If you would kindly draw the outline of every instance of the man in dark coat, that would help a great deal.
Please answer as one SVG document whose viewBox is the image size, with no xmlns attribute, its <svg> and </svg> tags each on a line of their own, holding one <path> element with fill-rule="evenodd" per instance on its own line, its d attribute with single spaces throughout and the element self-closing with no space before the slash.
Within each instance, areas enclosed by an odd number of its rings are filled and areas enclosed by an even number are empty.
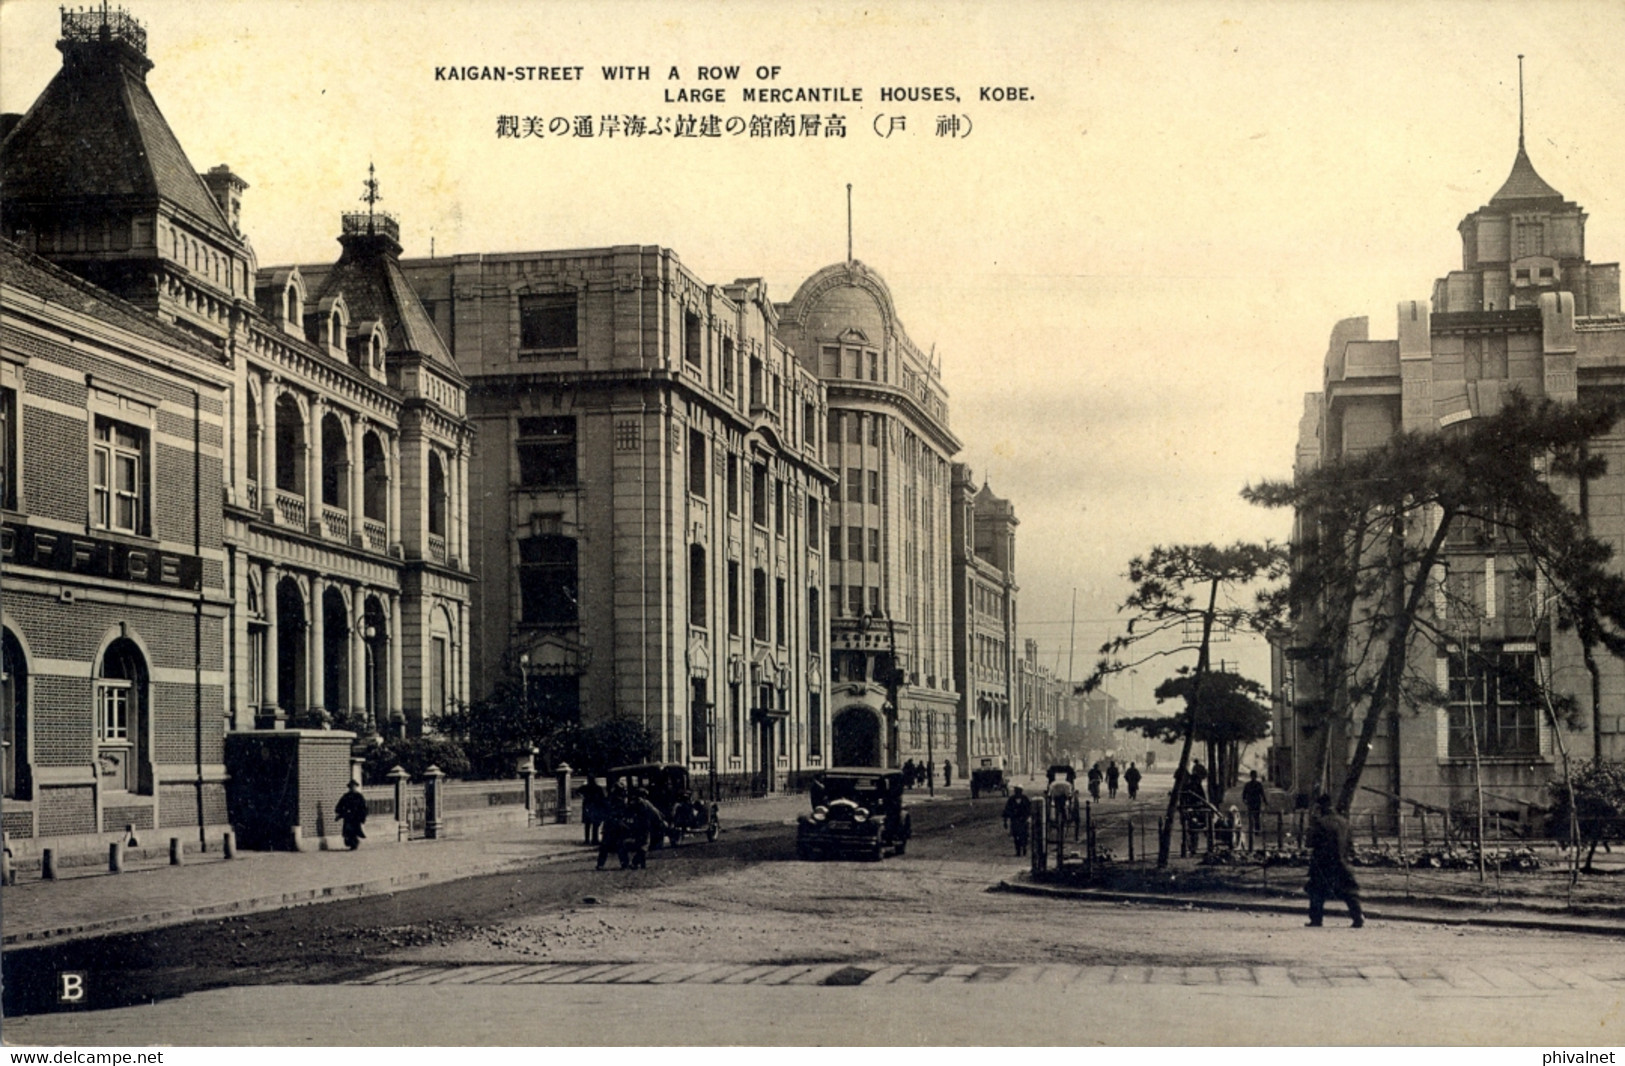
<svg viewBox="0 0 1625 1066">
<path fill-rule="evenodd" d="M 1031 800 L 1025 795 L 1021 786 L 1013 786 L 1002 815 L 1012 837 L 1016 856 L 1026 855 L 1030 836 L 1032 808 Z"/>
<path fill-rule="evenodd" d="M 341 822 L 344 843 L 349 850 L 356 850 L 365 835 L 362 826 L 367 817 L 366 803 L 359 784 L 352 780 L 349 784 L 345 794 L 338 802 L 335 808 L 335 815 Z"/>
<path fill-rule="evenodd" d="M 628 827 L 627 795 L 625 789 L 618 784 L 609 788 L 603 805 L 596 868 L 602 871 L 609 855 L 618 852 Z"/>
<path fill-rule="evenodd" d="M 647 852 L 667 829 L 666 823 L 658 808 L 654 806 L 642 789 L 633 789 L 628 798 L 625 809 L 625 830 L 619 841 L 618 852 L 622 868 L 642 869 L 646 867 Z"/>
<path fill-rule="evenodd" d="M 1106 771 L 1106 780 L 1109 798 L 1113 798 L 1117 795 L 1120 777 L 1120 772 L 1114 758 L 1108 764 Z"/>
<path fill-rule="evenodd" d="M 1250 851 L 1253 847 L 1255 835 L 1262 835 L 1262 820 L 1261 816 L 1266 792 L 1264 784 L 1259 780 L 1257 770 L 1250 772 L 1250 779 L 1243 788 L 1242 797 L 1247 813 L 1247 844 Z"/>
<path fill-rule="evenodd" d="M 1097 802 L 1100 798 L 1100 791 L 1103 775 L 1098 763 L 1090 767 L 1087 774 L 1088 790 L 1092 799 Z"/>
<path fill-rule="evenodd" d="M 606 815 L 605 808 L 607 794 L 603 786 L 599 785 L 590 774 L 578 790 L 582 801 L 582 819 L 584 830 L 584 843 L 589 844 L 597 843 L 601 835 L 601 827 Z"/>
<path fill-rule="evenodd" d="M 1349 864 L 1351 836 L 1347 821 L 1332 808 L 1331 796 L 1323 794 L 1317 798 L 1316 808 L 1306 833 L 1306 843 L 1311 856 L 1306 891 L 1310 898 L 1308 927 L 1320 927 L 1323 923 L 1324 906 L 1327 899 L 1336 898 L 1346 903 L 1354 929 L 1363 926 L 1363 914 L 1359 898 L 1359 888 Z"/>
<path fill-rule="evenodd" d="M 951 786 L 952 782 L 952 766 L 950 762 L 945 760 L 943 764 L 944 784 L 945 788 Z"/>
<path fill-rule="evenodd" d="M 1141 773 L 1133 761 L 1124 773 L 1123 779 L 1128 789 L 1128 798 L 1132 800 L 1136 799 L 1139 785 L 1141 778 Z"/>
</svg>

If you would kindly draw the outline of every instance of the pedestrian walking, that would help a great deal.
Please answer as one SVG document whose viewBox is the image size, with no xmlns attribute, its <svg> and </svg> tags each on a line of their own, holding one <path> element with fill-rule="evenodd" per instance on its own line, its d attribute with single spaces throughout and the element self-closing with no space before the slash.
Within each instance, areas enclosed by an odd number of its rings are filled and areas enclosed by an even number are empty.
<svg viewBox="0 0 1625 1066">
<path fill-rule="evenodd" d="M 604 788 L 589 774 L 579 791 L 582 802 L 582 819 L 584 831 L 584 844 L 593 844 L 599 841 L 606 813 L 605 809 L 607 794 Z"/>
<path fill-rule="evenodd" d="M 952 778 L 952 769 L 951 762 L 945 760 L 943 764 L 943 782 L 945 788 L 951 786 Z"/>
<path fill-rule="evenodd" d="M 1349 863 L 1351 835 L 1347 821 L 1333 809 L 1330 795 L 1323 794 L 1316 799 L 1316 808 L 1306 833 L 1306 842 L 1311 855 L 1306 891 L 1310 898 L 1308 927 L 1320 927 L 1323 923 L 1325 901 L 1332 898 L 1340 899 L 1347 905 L 1353 928 L 1361 928 L 1364 923 L 1358 885 Z"/>
<path fill-rule="evenodd" d="M 904 764 L 902 769 L 903 773 L 903 780 L 908 788 L 913 788 L 916 783 L 916 765 L 913 759 L 909 759 Z"/>
<path fill-rule="evenodd" d="M 1109 798 L 1115 799 L 1119 787 L 1120 771 L 1113 758 L 1108 764 L 1106 771 L 1106 781 Z"/>
<path fill-rule="evenodd" d="M 1142 774 L 1132 760 L 1130 765 L 1123 775 L 1123 779 L 1128 791 L 1128 797 L 1131 801 L 1136 799 L 1139 785 Z"/>
<path fill-rule="evenodd" d="M 1250 772 L 1250 778 L 1243 788 L 1242 797 L 1247 813 L 1247 848 L 1253 851 L 1255 836 L 1262 834 L 1262 810 L 1264 806 L 1266 791 L 1255 770 Z"/>
<path fill-rule="evenodd" d="M 1093 801 L 1099 802 L 1100 792 L 1103 775 L 1098 762 L 1090 767 L 1087 774 L 1088 790 Z"/>
<path fill-rule="evenodd" d="M 1024 793 L 1022 786 L 1013 786 L 1004 808 L 1002 818 L 1007 825 L 1013 841 L 1016 855 L 1021 856 L 1027 854 L 1030 835 L 1032 808 L 1031 801 Z"/>
<path fill-rule="evenodd" d="M 628 830 L 627 792 L 618 784 L 608 790 L 604 803 L 596 865 L 596 869 L 604 869 L 608 855 L 619 852 L 621 841 Z"/>
<path fill-rule="evenodd" d="M 641 869 L 646 867 L 647 852 L 667 830 L 667 826 L 659 810 L 651 803 L 643 789 L 634 789 L 629 795 L 626 806 L 626 830 L 621 836 L 618 846 L 618 852 L 622 869 Z"/>
<path fill-rule="evenodd" d="M 362 827 L 367 817 L 367 809 L 366 802 L 358 782 L 351 780 L 348 785 L 347 790 L 335 806 L 335 815 L 341 823 L 344 843 L 349 850 L 356 850 L 365 835 Z"/>
</svg>

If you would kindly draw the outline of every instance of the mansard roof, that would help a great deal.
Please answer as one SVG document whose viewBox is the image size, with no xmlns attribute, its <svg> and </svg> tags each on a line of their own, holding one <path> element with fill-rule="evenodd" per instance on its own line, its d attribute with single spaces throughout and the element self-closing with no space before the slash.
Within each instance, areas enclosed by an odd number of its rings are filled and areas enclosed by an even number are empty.
<svg viewBox="0 0 1625 1066">
<path fill-rule="evenodd" d="M 196 223 L 233 247 L 241 243 L 188 159 L 146 85 L 146 72 L 153 64 L 130 42 L 116 37 L 111 40 L 64 40 L 59 44 L 64 56 L 62 67 L 0 147 L 0 185 L 13 203 L 68 202 L 121 199 L 137 202 L 163 200 L 191 215 Z"/>
</svg>

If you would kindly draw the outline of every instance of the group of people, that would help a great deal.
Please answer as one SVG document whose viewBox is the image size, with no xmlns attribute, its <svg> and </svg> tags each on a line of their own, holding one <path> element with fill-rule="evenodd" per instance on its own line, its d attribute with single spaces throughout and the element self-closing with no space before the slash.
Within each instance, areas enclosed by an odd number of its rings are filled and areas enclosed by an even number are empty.
<svg viewBox="0 0 1625 1066">
<path fill-rule="evenodd" d="M 1120 782 L 1126 786 L 1129 800 L 1136 800 L 1142 775 L 1135 763 L 1131 761 L 1127 769 L 1121 772 L 1114 758 L 1110 759 L 1103 768 L 1098 760 L 1087 771 L 1088 790 L 1093 801 L 1100 801 L 1102 782 L 1106 786 L 1107 798 L 1116 799 Z"/>
<path fill-rule="evenodd" d="M 611 853 L 618 856 L 621 870 L 646 868 L 648 851 L 670 830 L 665 817 L 650 799 L 646 790 L 640 787 L 626 787 L 619 782 L 607 789 L 590 776 L 579 790 L 582 801 L 584 843 L 598 845 L 596 869 L 603 870 Z"/>
<path fill-rule="evenodd" d="M 922 787 L 934 779 L 936 765 L 934 761 L 918 763 L 911 759 L 905 761 L 902 768 L 904 786 L 909 788 Z M 949 787 L 952 783 L 952 763 L 945 759 L 941 766 L 943 787 Z"/>
</svg>

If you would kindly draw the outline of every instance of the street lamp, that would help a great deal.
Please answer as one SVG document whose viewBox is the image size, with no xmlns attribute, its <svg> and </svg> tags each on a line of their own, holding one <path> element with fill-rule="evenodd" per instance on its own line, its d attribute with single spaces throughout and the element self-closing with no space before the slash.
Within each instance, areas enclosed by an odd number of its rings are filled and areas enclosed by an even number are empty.
<svg viewBox="0 0 1625 1066">
<path fill-rule="evenodd" d="M 530 723 L 530 702 L 529 679 L 530 657 L 528 652 L 523 652 L 519 657 L 519 664 L 522 677 L 522 691 L 521 695 L 523 720 L 528 730 Z"/>
</svg>

